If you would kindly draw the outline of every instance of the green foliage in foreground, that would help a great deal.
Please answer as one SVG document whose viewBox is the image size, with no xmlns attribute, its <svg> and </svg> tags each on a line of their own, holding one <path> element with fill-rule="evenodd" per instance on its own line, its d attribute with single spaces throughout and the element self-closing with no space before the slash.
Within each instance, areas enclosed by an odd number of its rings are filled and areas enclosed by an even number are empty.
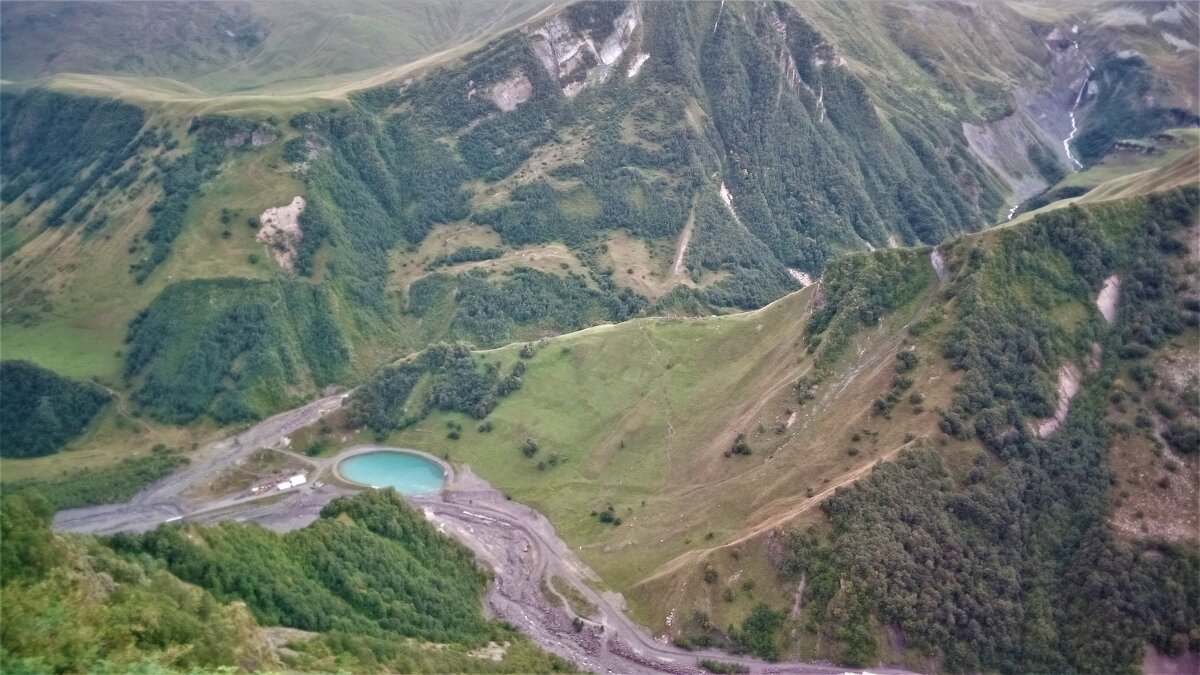
<svg viewBox="0 0 1200 675">
<path fill-rule="evenodd" d="M 114 465 L 98 469 L 75 470 L 53 479 L 30 479 L 8 482 L 0 484 L 0 493 L 7 497 L 37 492 L 56 510 L 127 501 L 143 488 L 186 464 L 188 460 L 177 452 L 160 445 L 155 447 L 151 454 L 128 459 Z"/>
<path fill-rule="evenodd" d="M 486 576 L 476 567 L 470 551 L 434 531 L 393 492 L 370 491 L 351 499 L 337 499 L 323 510 L 321 518 L 311 526 L 282 536 L 256 526 L 247 527 L 230 523 L 202 529 L 162 528 L 140 536 L 117 535 L 112 545 L 122 553 L 148 555 L 162 561 L 176 576 L 207 588 L 223 601 L 245 600 L 259 622 L 321 632 L 336 631 L 380 638 L 403 636 L 438 642 L 458 642 L 479 647 L 495 635 L 478 608 Z"/>
<path fill-rule="evenodd" d="M 0 365 L 0 457 L 32 457 L 50 454 L 81 433 L 112 397 L 96 385 L 72 381 L 27 361 L 2 361 Z"/>
<path fill-rule="evenodd" d="M 324 633 L 317 644 L 307 646 L 297 664 L 302 668 L 413 672 L 509 672 L 565 670 L 568 664 L 533 650 L 514 629 L 484 620 L 479 604 L 487 578 L 469 550 L 438 533 L 393 491 L 368 491 L 351 498 L 339 498 L 322 510 L 321 517 L 310 526 L 281 536 L 256 526 L 225 524 L 211 528 L 184 529 L 163 527 L 143 535 L 119 535 L 110 540 L 114 549 L 151 565 L 150 559 L 160 561 L 172 573 L 207 590 L 223 601 L 242 600 L 261 624 L 285 626 Z M 491 642 L 514 644 L 513 656 L 499 663 L 467 656 L 467 652 Z M 413 640 L 449 645 L 446 649 L 430 650 Z"/>
<path fill-rule="evenodd" d="M 207 672 L 224 665 L 249 670 L 278 668 L 278 664 L 260 639 L 254 621 L 242 607 L 217 602 L 209 593 L 181 581 L 163 569 L 124 559 L 93 538 L 55 535 L 48 527 L 52 511 L 48 504 L 35 496 L 6 498 L 0 506 L 0 600 L 4 608 L 4 621 L 0 629 L 0 669 L 7 673 L 119 672 L 203 669 Z"/>
<path fill-rule="evenodd" d="M 36 495 L 7 496 L 0 505 L 0 600 L 5 610 L 0 628 L 0 670 L 6 673 L 215 671 L 222 669 L 253 671 L 454 672 L 519 673 L 570 671 L 570 665 L 539 650 L 511 627 L 483 620 L 479 601 L 485 579 L 468 550 L 440 535 L 391 490 L 333 501 L 311 527 L 280 536 L 259 528 L 228 524 L 211 529 L 166 527 L 144 535 L 119 535 L 109 539 L 56 534 L 50 530 L 51 505 Z M 297 638 L 284 664 L 261 636 L 262 625 L 281 625 L 319 631 L 310 638 Z M 490 641 L 508 646 L 501 661 L 470 654 Z"/>
</svg>

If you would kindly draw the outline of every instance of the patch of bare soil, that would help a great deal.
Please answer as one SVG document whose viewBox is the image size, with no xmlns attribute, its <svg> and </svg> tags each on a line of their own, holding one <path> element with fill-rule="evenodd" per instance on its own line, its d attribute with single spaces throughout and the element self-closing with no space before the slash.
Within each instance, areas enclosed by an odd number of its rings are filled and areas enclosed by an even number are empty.
<svg viewBox="0 0 1200 675">
<path fill-rule="evenodd" d="M 1035 432 L 1038 437 L 1045 438 L 1054 433 L 1066 419 L 1070 409 L 1071 400 L 1078 393 L 1081 375 L 1077 367 L 1072 364 L 1068 363 L 1062 366 L 1059 371 L 1058 395 L 1056 410 L 1053 416 L 1038 421 L 1035 427 Z"/>
<path fill-rule="evenodd" d="M 236 459 L 217 473 L 210 476 L 208 482 L 195 485 L 186 495 L 193 499 L 204 500 L 227 496 L 255 489 L 254 494 L 271 491 L 279 482 L 312 468 L 292 454 L 269 449 L 258 449 L 246 457 Z"/>
<path fill-rule="evenodd" d="M 262 638 L 277 655 L 298 655 L 298 653 L 285 646 L 290 643 L 304 641 L 319 637 L 320 633 L 285 627 L 274 626 L 270 627 L 261 627 L 259 631 Z"/>
<path fill-rule="evenodd" d="M 1177 454 L 1163 437 L 1169 423 L 1161 410 L 1175 410 L 1174 416 L 1185 421 L 1197 421 L 1195 408 L 1187 402 L 1191 397 L 1187 392 L 1200 385 L 1195 374 L 1200 366 L 1200 357 L 1192 347 L 1168 347 L 1154 366 L 1158 380 L 1151 391 L 1141 393 L 1138 400 L 1133 393 L 1110 404 L 1108 422 L 1115 431 L 1108 459 L 1119 482 L 1116 487 L 1112 524 L 1115 531 L 1132 538 L 1186 543 L 1200 541 L 1200 456 Z"/>
<path fill-rule="evenodd" d="M 1151 645 L 1146 644 L 1142 664 L 1142 672 L 1148 675 L 1194 675 L 1200 672 L 1200 653 L 1193 651 L 1187 651 L 1178 656 L 1170 656 L 1159 652 Z"/>
<path fill-rule="evenodd" d="M 636 59 L 629 69 L 627 74 L 627 78 L 632 78 L 637 75 L 644 64 L 650 57 L 650 53 L 639 53 Z"/>
<path fill-rule="evenodd" d="M 1109 454 L 1109 462 L 1119 480 L 1115 490 L 1117 496 L 1111 522 L 1116 532 L 1137 539 L 1148 539 L 1176 543 L 1193 542 L 1200 538 L 1200 466 L 1195 458 L 1180 457 L 1168 449 L 1158 450 L 1154 441 L 1140 434 L 1128 434 L 1115 439 Z"/>
<path fill-rule="evenodd" d="M 1107 323 L 1111 325 L 1115 322 L 1116 312 L 1119 295 L 1120 280 L 1118 276 L 1114 275 L 1105 279 L 1101 290 L 1098 295 L 1096 302 L 1098 308 Z"/>
<path fill-rule="evenodd" d="M 268 208 L 260 217 L 261 226 L 255 240 L 269 245 L 274 258 L 283 269 L 291 270 L 302 235 L 298 216 L 304 211 L 306 203 L 302 196 L 296 196 L 289 205 Z"/>
<path fill-rule="evenodd" d="M 528 100 L 532 94 L 533 90 L 532 84 L 524 72 L 518 72 L 515 76 L 497 83 L 488 89 L 488 98 L 492 101 L 503 111 L 508 112 L 516 109 L 518 105 Z"/>
<path fill-rule="evenodd" d="M 493 641 L 489 641 L 487 645 L 473 651 L 468 654 L 471 658 L 499 662 L 503 660 L 506 654 L 510 643 L 506 641 L 502 645 Z"/>
<path fill-rule="evenodd" d="M 811 276 L 800 270 L 793 268 L 788 268 L 788 274 L 799 283 L 803 287 L 807 287 L 813 283 Z"/>
<path fill-rule="evenodd" d="M 693 207 L 686 222 L 685 227 L 680 237 L 673 262 L 672 269 L 672 274 L 679 275 L 684 273 L 684 261 L 694 226 L 695 218 L 695 208 Z"/>
</svg>

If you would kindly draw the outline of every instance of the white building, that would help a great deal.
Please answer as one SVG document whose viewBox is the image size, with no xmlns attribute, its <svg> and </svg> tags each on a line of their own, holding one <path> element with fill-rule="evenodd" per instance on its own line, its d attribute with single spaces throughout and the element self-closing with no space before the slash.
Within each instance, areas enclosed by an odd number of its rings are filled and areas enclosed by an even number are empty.
<svg viewBox="0 0 1200 675">
<path fill-rule="evenodd" d="M 282 491 L 305 484 L 307 480 L 306 476 L 301 473 L 293 476 L 288 479 L 278 483 L 276 485 L 277 490 Z"/>
</svg>

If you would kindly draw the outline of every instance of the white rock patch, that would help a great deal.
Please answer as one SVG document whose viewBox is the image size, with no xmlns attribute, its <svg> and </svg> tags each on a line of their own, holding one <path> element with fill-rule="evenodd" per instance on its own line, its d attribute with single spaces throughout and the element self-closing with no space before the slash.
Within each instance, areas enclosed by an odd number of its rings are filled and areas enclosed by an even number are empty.
<svg viewBox="0 0 1200 675">
<path fill-rule="evenodd" d="M 745 227 L 736 211 L 732 202 L 732 195 L 723 182 L 722 182 L 719 189 L 720 196 L 722 200 L 728 208 L 736 223 L 740 226 Z"/>
<path fill-rule="evenodd" d="M 515 76 L 497 83 L 488 89 L 488 98 L 494 102 L 500 110 L 508 112 L 516 109 L 518 105 L 527 101 L 531 97 L 533 90 L 531 82 L 523 72 L 518 72 Z"/>
<path fill-rule="evenodd" d="M 725 204 L 732 209 L 732 196 L 726 185 L 722 182 L 719 189 L 720 195 Z"/>
<path fill-rule="evenodd" d="M 1069 412 L 1071 400 L 1078 393 L 1080 381 L 1080 372 L 1073 364 L 1067 363 L 1061 367 L 1059 373 L 1058 394 L 1056 410 L 1053 416 L 1038 421 L 1035 428 L 1036 435 L 1041 438 L 1045 438 L 1054 433 L 1066 419 Z"/>
<path fill-rule="evenodd" d="M 1171 33 L 1163 31 L 1160 36 L 1177 51 L 1194 51 L 1198 49 L 1198 47 L 1190 42 Z"/>
<path fill-rule="evenodd" d="M 586 29 L 578 32 L 560 15 L 528 31 L 532 50 L 549 75 L 560 82 L 573 78 L 563 86 L 564 95 L 572 98 L 590 85 L 605 83 L 630 45 L 633 34 L 641 23 L 640 3 L 629 3 L 625 9 L 612 23 L 611 29 L 597 45 L 598 36 Z M 589 54 L 597 63 L 589 68 L 580 76 L 571 77 L 588 61 Z M 627 77 L 636 76 L 637 70 L 631 68 Z M 640 68 L 643 58 L 634 68 Z"/>
<path fill-rule="evenodd" d="M 641 22 L 640 8 L 637 3 L 629 3 L 625 10 L 613 22 L 613 31 L 609 34 L 600 47 L 598 55 L 601 62 L 605 65 L 611 66 L 620 59 L 629 45 L 633 33 Z"/>
<path fill-rule="evenodd" d="M 931 264 L 940 283 L 945 281 L 946 277 L 946 272 L 944 259 L 939 249 L 935 248 L 931 252 L 930 256 Z"/>
<path fill-rule="evenodd" d="M 800 283 L 802 287 L 807 287 L 813 283 L 810 275 L 800 270 L 793 268 L 788 268 L 789 273 L 796 281 Z"/>
<path fill-rule="evenodd" d="M 628 71 L 627 78 L 634 78 L 640 71 L 645 62 L 650 58 L 650 54 L 646 53 L 639 53 L 636 59 Z"/>
<path fill-rule="evenodd" d="M 261 226 L 255 240 L 269 245 L 273 256 L 281 267 L 291 270 L 302 235 L 299 220 L 300 214 L 304 211 L 306 203 L 302 196 L 296 196 L 289 205 L 268 208 L 260 217 Z"/>
<path fill-rule="evenodd" d="M 1107 323 L 1111 325 L 1115 322 L 1119 292 L 1120 280 L 1118 276 L 1114 275 L 1106 278 L 1096 301 L 1097 307 Z"/>
</svg>

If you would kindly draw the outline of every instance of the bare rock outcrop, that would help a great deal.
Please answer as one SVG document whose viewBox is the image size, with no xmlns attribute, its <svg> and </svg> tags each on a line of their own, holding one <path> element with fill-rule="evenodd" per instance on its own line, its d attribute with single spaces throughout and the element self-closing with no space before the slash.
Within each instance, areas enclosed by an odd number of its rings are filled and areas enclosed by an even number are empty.
<svg viewBox="0 0 1200 675">
<path fill-rule="evenodd" d="M 1053 434 L 1067 418 L 1072 400 L 1079 390 L 1081 374 L 1077 367 L 1070 363 L 1066 363 L 1059 369 L 1059 380 L 1057 390 L 1057 401 L 1055 413 L 1050 417 L 1039 420 L 1035 426 L 1035 433 L 1040 438 L 1045 438 Z"/>
<path fill-rule="evenodd" d="M 492 85 L 487 92 L 488 97 L 501 110 L 507 112 L 514 110 L 522 103 L 529 100 L 533 92 L 532 84 L 524 72 L 519 72 L 512 77 Z"/>
<path fill-rule="evenodd" d="M 1098 295 L 1096 302 L 1098 308 L 1101 314 L 1107 323 L 1111 325 L 1115 322 L 1117 311 L 1117 305 L 1119 297 L 1120 280 L 1118 276 L 1114 275 L 1105 279 L 1101 290 Z"/>
<path fill-rule="evenodd" d="M 565 96 L 573 97 L 592 84 L 606 81 L 629 48 L 634 34 L 642 20 L 640 3 L 630 2 L 614 20 L 606 34 L 597 35 L 590 29 L 575 29 L 564 14 L 560 14 L 529 30 L 531 49 L 548 74 L 562 85 Z M 629 71 L 629 77 L 636 75 L 636 67 Z"/>
<path fill-rule="evenodd" d="M 302 235 L 299 218 L 305 207 L 306 203 L 302 196 L 296 196 L 289 205 L 268 208 L 260 217 L 260 228 L 255 240 L 270 246 L 272 255 L 281 267 L 291 270 Z"/>
</svg>

